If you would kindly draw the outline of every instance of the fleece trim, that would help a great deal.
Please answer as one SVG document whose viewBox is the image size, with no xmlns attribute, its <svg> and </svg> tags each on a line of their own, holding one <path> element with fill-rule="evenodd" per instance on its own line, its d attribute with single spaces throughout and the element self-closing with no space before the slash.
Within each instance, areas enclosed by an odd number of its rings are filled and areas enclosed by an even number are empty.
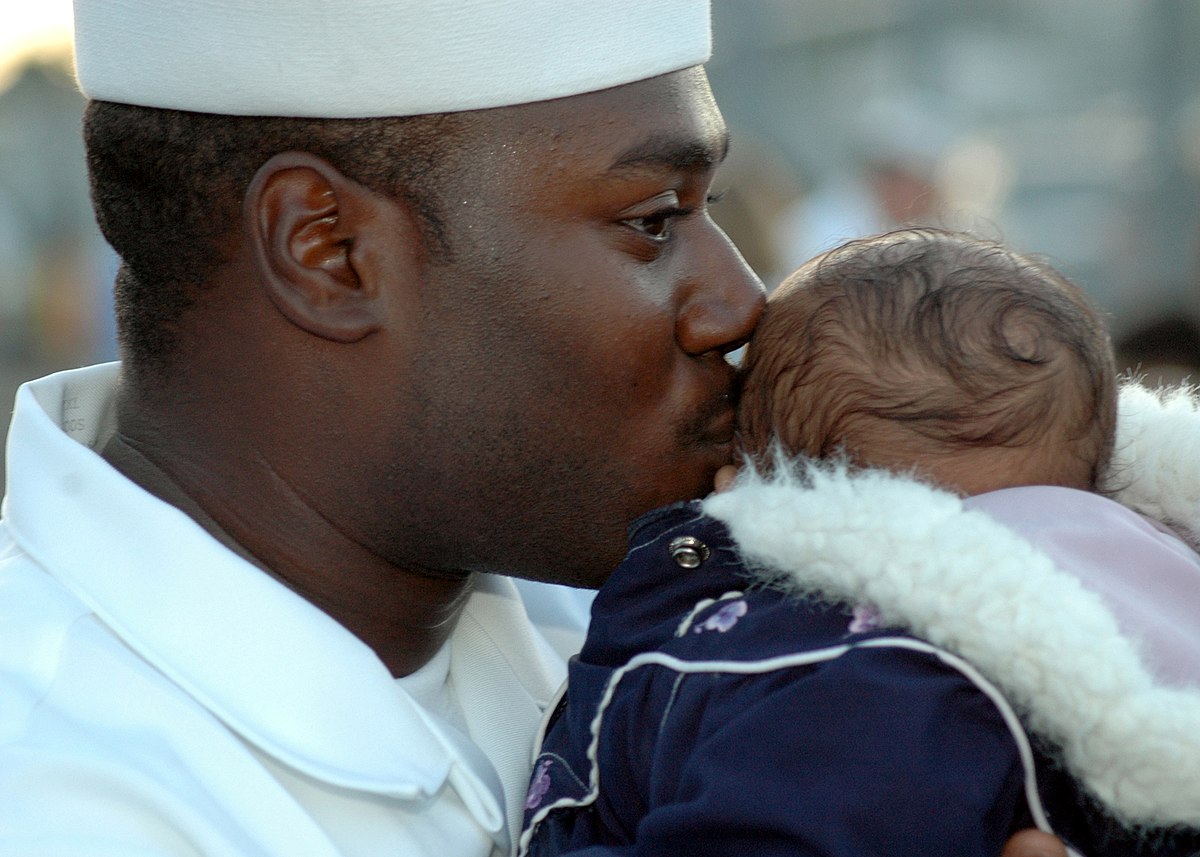
<svg viewBox="0 0 1200 857">
<path fill-rule="evenodd" d="M 966 509 L 958 495 L 885 471 L 849 469 L 844 463 L 799 460 L 766 476 L 747 467 L 732 490 L 706 499 L 703 511 L 727 524 L 746 562 L 767 583 L 796 595 L 875 607 L 886 625 L 903 628 L 966 659 L 1007 695 L 1032 731 L 1059 746 L 1065 767 L 1123 823 L 1131 827 L 1200 826 L 1200 687 L 1171 687 L 1157 683 L 1105 603 L 1076 577 L 1058 570 L 1048 556 L 982 512 Z M 1188 390 L 1159 396 L 1132 386 L 1122 391 L 1114 477 L 1121 482 L 1117 498 L 1142 512 L 1164 517 L 1186 534 L 1200 534 L 1200 409 Z M 1164 443 L 1166 436 L 1181 438 L 1173 448 Z"/>
<path fill-rule="evenodd" d="M 1113 458 L 1104 479 L 1106 492 L 1123 504 L 1142 514 L 1171 526 L 1194 548 L 1200 549 L 1200 407 L 1199 388 L 1189 386 L 1150 390 L 1135 384 L 1122 387 L 1118 402 L 1118 431 Z"/>
</svg>

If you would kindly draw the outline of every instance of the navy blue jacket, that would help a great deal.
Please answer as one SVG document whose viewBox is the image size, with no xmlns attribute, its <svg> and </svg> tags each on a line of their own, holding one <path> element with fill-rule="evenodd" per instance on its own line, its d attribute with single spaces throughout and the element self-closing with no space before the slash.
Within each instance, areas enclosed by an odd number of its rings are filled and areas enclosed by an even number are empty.
<svg viewBox="0 0 1200 857">
<path fill-rule="evenodd" d="M 595 600 L 590 635 L 580 655 L 570 663 L 569 692 L 544 738 L 527 801 L 525 842 L 531 854 L 774 855 L 997 856 L 1011 831 L 1028 825 L 1024 769 L 1011 726 L 993 700 L 939 650 L 908 635 L 870 627 L 870 618 L 839 605 L 797 600 L 750 581 L 739 564 L 725 529 L 691 503 L 652 512 L 633 525 L 630 553 Z"/>
<path fill-rule="evenodd" d="M 554 715 L 536 763 L 528 799 L 523 843 L 533 855 L 579 854 L 932 855 L 998 855 L 1008 834 L 1038 818 L 1080 855 L 1119 857 L 1198 857 L 1200 832 L 1191 827 L 1127 828 L 1063 767 L 1063 750 L 1028 732 L 1003 692 L 970 663 L 910 635 L 874 626 L 872 611 L 769 588 L 740 565 L 727 531 L 692 502 L 653 512 L 633 525 L 630 554 L 595 600 L 590 638 L 570 667 L 570 692 Z M 947 596 L 922 590 L 920 600 Z M 880 519 L 866 515 L 874 531 Z"/>
</svg>

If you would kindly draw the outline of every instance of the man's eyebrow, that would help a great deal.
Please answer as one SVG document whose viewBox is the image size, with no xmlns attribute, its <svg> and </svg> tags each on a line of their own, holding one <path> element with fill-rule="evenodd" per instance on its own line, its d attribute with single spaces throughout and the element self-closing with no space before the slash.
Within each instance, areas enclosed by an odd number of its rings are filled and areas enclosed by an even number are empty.
<svg viewBox="0 0 1200 857">
<path fill-rule="evenodd" d="M 694 137 L 683 138 L 667 135 L 652 136 L 631 147 L 620 154 L 609 169 L 610 172 L 630 171 L 642 168 L 659 168 L 679 172 L 700 172 L 713 169 L 723 162 L 728 152 L 730 139 L 728 131 L 723 131 L 720 136 L 707 141 Z"/>
</svg>

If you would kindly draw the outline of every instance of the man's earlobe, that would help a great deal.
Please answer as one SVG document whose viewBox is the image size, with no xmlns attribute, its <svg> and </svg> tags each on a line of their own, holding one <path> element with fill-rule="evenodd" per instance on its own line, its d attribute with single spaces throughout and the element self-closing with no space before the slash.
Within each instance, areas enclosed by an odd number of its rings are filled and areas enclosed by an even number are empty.
<svg viewBox="0 0 1200 857">
<path fill-rule="evenodd" d="M 247 237 L 259 269 L 262 287 L 279 312 L 295 325 L 315 335 L 336 342 L 357 342 L 379 329 L 383 323 L 379 286 L 373 271 L 356 264 L 356 243 L 362 239 L 361 226 L 371 220 L 375 195 L 320 158 L 303 152 L 287 152 L 272 157 L 260 167 L 245 193 L 243 214 Z"/>
</svg>

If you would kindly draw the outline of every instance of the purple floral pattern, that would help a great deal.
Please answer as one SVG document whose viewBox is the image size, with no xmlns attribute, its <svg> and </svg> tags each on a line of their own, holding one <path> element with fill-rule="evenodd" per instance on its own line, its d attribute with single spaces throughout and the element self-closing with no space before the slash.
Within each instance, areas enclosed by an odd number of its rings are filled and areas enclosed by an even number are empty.
<svg viewBox="0 0 1200 857">
<path fill-rule="evenodd" d="M 693 628 L 694 633 L 701 633 L 705 631 L 717 631 L 721 633 L 725 633 L 737 624 L 738 620 L 748 612 L 748 606 L 745 600 L 739 599 L 724 605 L 704 621 Z"/>
<path fill-rule="evenodd" d="M 882 623 L 880 615 L 877 609 L 870 605 L 864 604 L 854 606 L 852 620 L 848 629 L 850 633 L 865 633 L 880 628 Z"/>
<path fill-rule="evenodd" d="M 551 779 L 548 772 L 552 762 L 548 758 L 540 763 L 534 773 L 525 803 L 525 810 L 533 810 L 538 808 L 551 786 Z"/>
</svg>

